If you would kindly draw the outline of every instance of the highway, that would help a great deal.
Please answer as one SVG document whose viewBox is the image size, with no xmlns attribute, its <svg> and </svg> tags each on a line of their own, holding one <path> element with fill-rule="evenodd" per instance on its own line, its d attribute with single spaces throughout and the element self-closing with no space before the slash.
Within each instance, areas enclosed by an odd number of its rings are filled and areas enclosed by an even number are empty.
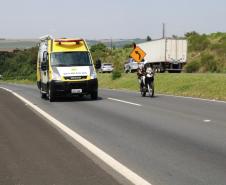
<svg viewBox="0 0 226 185">
<path fill-rule="evenodd" d="M 44 119 L 40 117 L 32 111 L 23 103 L 11 94 L 0 89 L 0 168 L 0 184 L 3 185 L 72 185 L 76 184 L 93 185 L 105 185 L 107 184 L 116 185 L 120 184 L 108 174 L 69 142 L 59 133 L 49 125 Z"/>
<path fill-rule="evenodd" d="M 153 98 L 147 97 L 141 97 L 139 93 L 123 91 L 118 91 L 103 89 L 99 90 L 99 99 L 96 101 L 92 101 L 88 98 L 59 99 L 58 101 L 51 103 L 47 100 L 40 99 L 40 94 L 36 86 L 28 85 L 12 85 L 0 84 L 0 87 L 4 87 L 17 93 L 28 100 L 83 137 L 153 185 L 226 185 L 226 103 L 187 98 L 159 95 Z M 80 162 L 85 161 L 84 167 L 82 163 L 79 167 L 88 169 L 87 184 L 101 184 L 117 184 L 117 181 L 123 184 L 123 180 L 118 179 L 112 170 L 107 169 L 101 164 L 97 165 L 93 163 L 93 156 L 88 154 L 82 155 L 80 145 L 76 144 L 71 147 L 72 141 L 65 136 L 56 132 L 56 129 L 43 123 L 39 124 L 41 117 L 36 114 L 19 100 L 3 90 L 0 90 L 0 108 L 3 109 L 8 106 L 12 113 L 18 114 L 18 117 L 12 117 L 12 121 L 18 124 L 15 119 L 25 119 L 27 115 L 33 114 L 27 118 L 31 125 L 27 124 L 23 124 L 23 134 L 35 133 L 33 129 L 37 129 L 36 138 L 41 134 L 46 134 L 39 139 L 26 141 L 29 143 L 20 143 L 22 147 L 15 147 L 16 143 L 12 147 L 13 151 L 23 156 L 23 152 L 28 155 L 27 151 L 16 151 L 30 146 L 30 150 L 34 152 L 34 158 L 42 162 L 22 158 L 18 163 L 28 162 L 28 164 L 35 163 L 38 167 L 39 172 L 36 177 L 39 183 L 32 184 L 41 184 L 38 178 L 44 176 L 42 179 L 45 184 L 57 184 L 51 180 L 55 174 L 57 181 L 62 182 L 67 178 L 72 181 L 59 184 L 70 184 L 76 179 L 76 171 L 71 175 L 71 169 L 76 168 L 76 162 L 74 162 L 73 155 L 81 157 Z M 26 176 L 36 176 L 26 170 L 26 164 L 23 171 L 18 171 L 16 167 L 13 172 L 2 169 L 11 158 L 19 160 L 15 154 L 6 156 L 0 152 L 0 184 L 5 184 L 1 174 L 3 174 L 7 183 L 8 176 L 13 176 L 15 180 L 24 175 L 25 179 L 21 184 L 31 184 L 32 181 L 26 180 Z M 7 123 L 1 118 L 8 115 L 2 110 L 0 113 L 0 129 L 1 137 L 5 138 L 11 138 L 10 142 L 6 139 L 5 144 L 15 142 L 20 142 L 20 137 L 7 129 Z M 50 180 L 44 175 L 45 173 L 40 170 L 43 168 L 48 171 L 48 168 L 54 169 L 54 173 L 50 174 Z M 35 154 L 35 145 L 40 146 L 42 150 L 40 156 L 46 159 L 42 160 Z M 65 148 L 65 150 L 58 149 L 57 143 L 61 143 Z M 15 133 L 18 126 L 10 125 Z M 0 141 L 0 149 L 4 151 L 4 147 Z M 9 167 L 14 169 L 15 163 L 11 163 Z M 44 160 L 48 161 L 47 165 L 42 166 Z M 67 158 L 73 163 L 68 163 Z M 48 145 L 54 147 L 48 149 Z M 73 183 L 76 184 L 86 184 L 84 183 Z M 95 183 L 91 183 L 94 178 Z M 8 101 L 7 96 L 11 98 Z M 26 109 L 27 113 L 22 111 Z M 52 155 L 55 156 L 50 160 Z M 52 164 L 55 160 L 56 164 Z M 22 110 L 18 112 L 15 110 Z M 62 158 L 60 161 L 56 160 Z"/>
</svg>

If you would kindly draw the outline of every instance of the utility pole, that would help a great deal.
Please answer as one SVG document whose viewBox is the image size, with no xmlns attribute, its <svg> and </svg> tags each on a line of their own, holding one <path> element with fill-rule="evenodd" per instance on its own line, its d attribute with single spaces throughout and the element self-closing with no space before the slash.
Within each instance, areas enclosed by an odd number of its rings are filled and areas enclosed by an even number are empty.
<svg viewBox="0 0 226 185">
<path fill-rule="evenodd" d="M 166 60 L 167 46 L 167 41 L 165 33 L 165 23 L 161 24 L 163 25 L 163 30 L 162 35 L 163 33 L 162 37 L 163 35 L 163 39 L 165 39 L 165 62 Z"/>
<path fill-rule="evenodd" d="M 111 52 L 113 49 L 113 45 L 112 36 L 111 39 Z"/>
<path fill-rule="evenodd" d="M 162 35 L 163 33 L 162 38 L 165 38 L 165 23 L 163 23 L 163 30 Z"/>
</svg>

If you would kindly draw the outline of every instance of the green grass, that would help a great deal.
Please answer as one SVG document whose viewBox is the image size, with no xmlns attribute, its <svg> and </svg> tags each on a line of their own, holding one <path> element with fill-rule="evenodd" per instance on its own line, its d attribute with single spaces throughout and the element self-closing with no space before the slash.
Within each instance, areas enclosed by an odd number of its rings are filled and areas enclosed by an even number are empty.
<svg viewBox="0 0 226 185">
<path fill-rule="evenodd" d="M 188 73 L 174 74 L 165 73 L 163 74 L 156 74 L 155 79 L 155 89 L 157 93 L 160 93 L 172 95 L 177 95 L 197 97 L 211 99 L 222 100 L 226 100 L 226 74 L 215 74 L 211 73 L 201 74 L 186 74 Z M 102 88 L 119 89 L 126 90 L 139 91 L 139 86 L 137 77 L 135 73 L 131 74 L 122 74 L 122 77 L 118 79 L 112 81 L 112 74 L 98 74 L 99 86 Z M 35 81 L 27 80 L 6 80 L 4 81 L 0 80 L 0 83 L 33 84 L 37 83 Z"/>
<path fill-rule="evenodd" d="M 156 74 L 155 79 L 155 89 L 157 93 L 161 93 L 173 95 L 177 95 L 197 97 L 211 99 L 222 100 L 226 100 L 226 74 L 186 74 L 188 73 L 174 74 L 165 73 L 163 74 Z M 138 91 L 139 90 L 138 86 L 138 82 L 136 74 L 123 74 L 122 77 L 116 80 L 112 80 L 111 74 L 98 74 L 99 84 L 101 88 L 120 89 L 125 89 L 129 90 Z"/>
<path fill-rule="evenodd" d="M 17 79 L 13 80 L 0 80 L 0 85 L 2 83 L 6 83 L 21 84 L 26 84 L 31 85 L 29 84 L 33 84 L 37 83 L 34 81 L 25 79 L 21 80 L 15 80 Z"/>
</svg>

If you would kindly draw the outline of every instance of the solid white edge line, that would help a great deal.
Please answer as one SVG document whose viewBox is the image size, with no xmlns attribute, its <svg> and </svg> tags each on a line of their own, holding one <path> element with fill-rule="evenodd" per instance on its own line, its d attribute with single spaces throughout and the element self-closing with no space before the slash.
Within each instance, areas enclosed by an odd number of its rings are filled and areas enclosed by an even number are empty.
<svg viewBox="0 0 226 185">
<path fill-rule="evenodd" d="M 110 98 L 106 98 L 110 100 L 119 102 L 128 104 L 138 106 L 143 106 L 141 104 L 137 104 L 135 103 L 122 100 L 109 97 Z"/>
<path fill-rule="evenodd" d="M 198 100 L 210 102 L 222 103 L 226 103 L 226 101 L 217 100 L 213 99 L 208 99 L 195 97 L 185 96 L 170 95 L 163 94 L 159 94 L 157 95 L 164 96 L 172 97 L 179 98 L 189 99 Z"/>
<path fill-rule="evenodd" d="M 88 150 L 101 160 L 104 162 L 117 172 L 127 179 L 132 183 L 136 185 L 153 185 L 128 168 L 106 153 L 87 140 L 71 129 L 59 121 L 57 120 L 49 114 L 28 100 L 21 96 L 15 92 L 6 88 L 0 87 L 0 88 L 5 90 L 11 93 L 26 104 L 39 113 L 53 124 L 59 128 Z"/>
<path fill-rule="evenodd" d="M 181 98 L 188 99 L 198 100 L 210 102 L 223 103 L 225 103 L 226 105 L 226 101 L 221 100 L 209 99 L 195 97 L 187 96 L 172 95 L 164 94 L 158 94 L 160 93 L 156 94 L 157 95 L 169 97 Z M 126 90 L 111 89 L 99 88 L 102 90 L 113 91 L 120 92 L 133 93 L 140 94 L 139 92 Z"/>
</svg>

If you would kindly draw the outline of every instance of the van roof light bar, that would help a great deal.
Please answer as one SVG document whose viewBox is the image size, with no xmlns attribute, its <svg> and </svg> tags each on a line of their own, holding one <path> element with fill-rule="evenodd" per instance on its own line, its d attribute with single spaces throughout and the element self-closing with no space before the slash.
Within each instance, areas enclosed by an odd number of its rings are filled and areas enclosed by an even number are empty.
<svg viewBox="0 0 226 185">
<path fill-rule="evenodd" d="M 61 45 L 61 43 L 66 43 L 64 42 L 68 43 L 73 42 L 76 44 L 78 44 L 82 41 L 84 40 L 82 39 L 66 39 L 68 40 L 64 39 L 57 39 L 53 41 L 60 43 L 58 44 Z"/>
</svg>

